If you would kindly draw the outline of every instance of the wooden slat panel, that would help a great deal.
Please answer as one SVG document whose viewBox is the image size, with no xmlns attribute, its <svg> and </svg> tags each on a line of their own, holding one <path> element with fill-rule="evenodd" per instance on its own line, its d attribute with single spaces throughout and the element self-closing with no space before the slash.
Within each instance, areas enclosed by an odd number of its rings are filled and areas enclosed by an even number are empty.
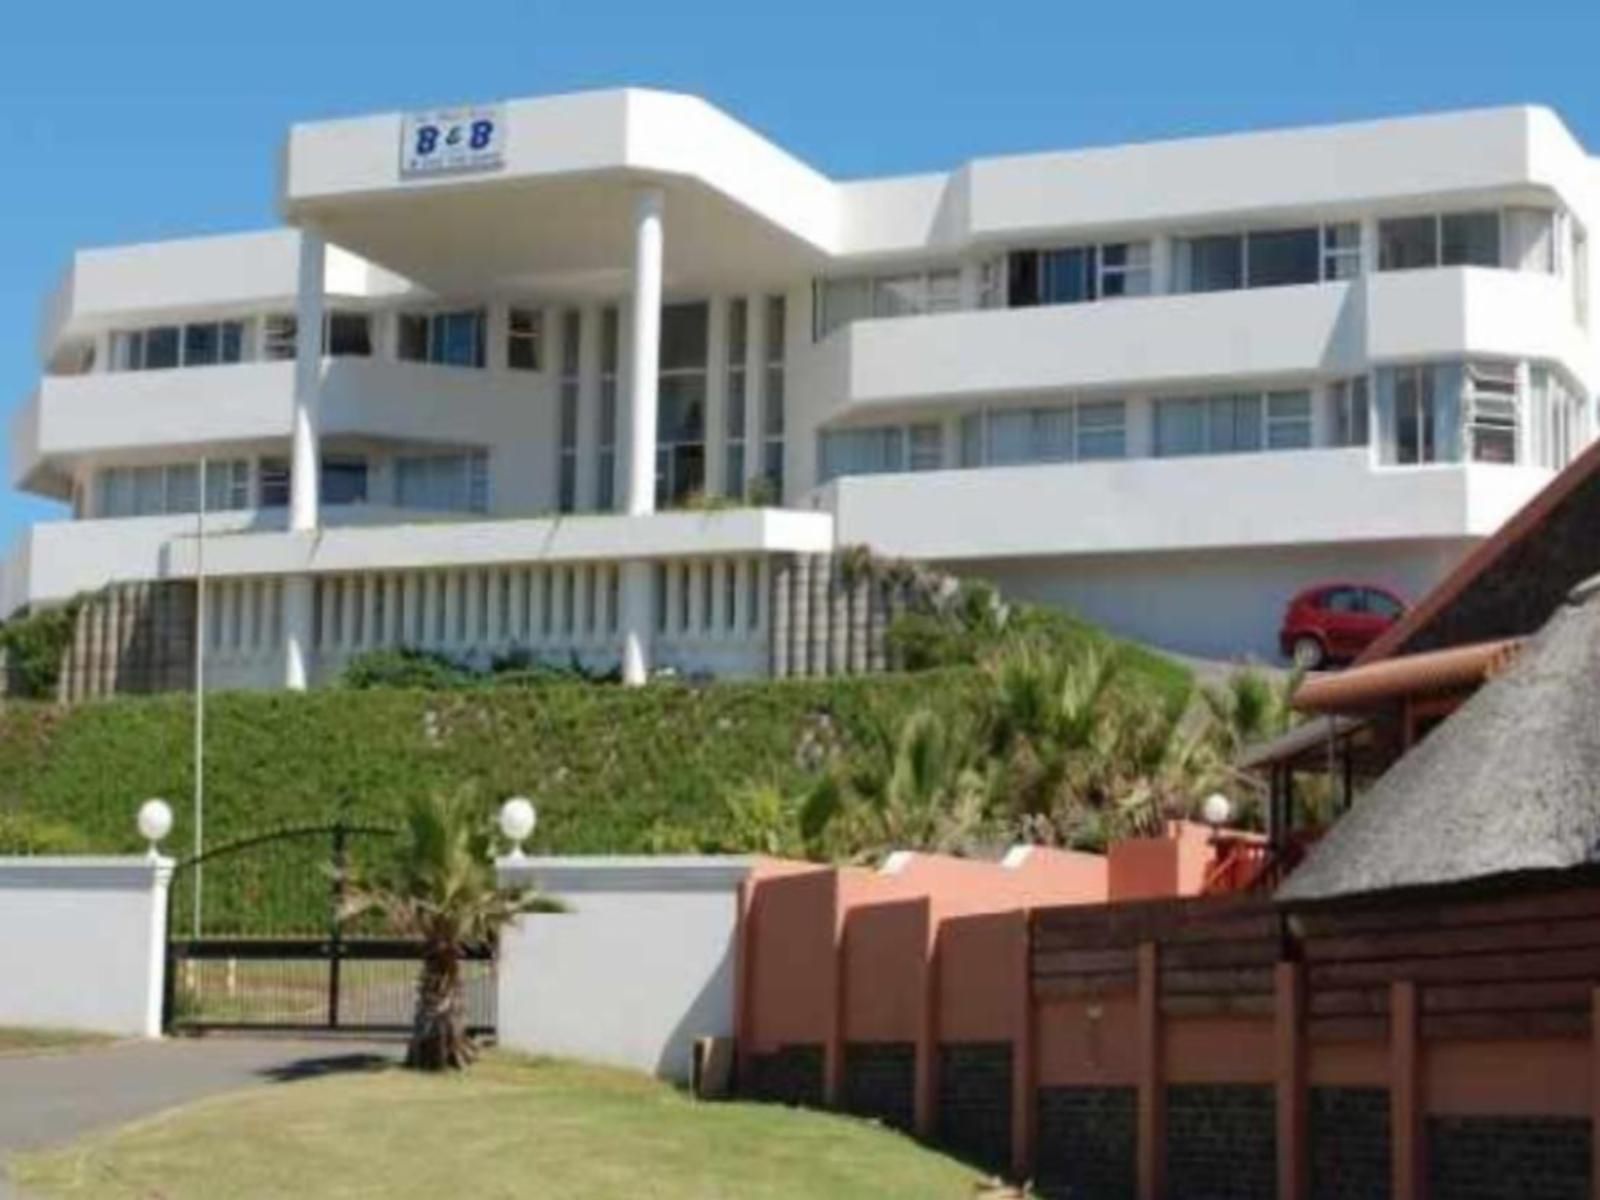
<svg viewBox="0 0 1600 1200">
<path fill-rule="evenodd" d="M 1036 975 L 1090 974 L 1112 972 L 1132 971 L 1137 969 L 1137 952 L 1135 948 L 1108 950 L 1060 950 L 1036 949 L 1032 957 L 1032 967 Z"/>
<path fill-rule="evenodd" d="M 1543 922 L 1501 924 L 1451 929 L 1403 929 L 1339 938 L 1307 938 L 1302 944 L 1306 962 L 1355 961 L 1415 957 L 1433 957 L 1499 952 L 1537 947 L 1547 949 L 1600 946 L 1600 922 L 1588 919 L 1568 919 Z"/>
<path fill-rule="evenodd" d="M 1310 911 L 1297 913 L 1294 919 L 1306 938 L 1339 937 L 1404 928 L 1415 929 L 1459 927 L 1583 917 L 1600 917 L 1600 887 L 1554 889 L 1536 894 L 1523 891 L 1503 896 L 1474 899 L 1458 899 L 1428 903 L 1417 902 L 1331 911 Z"/>
<path fill-rule="evenodd" d="M 1466 1039 L 1519 1039 L 1533 1037 L 1562 1037 L 1585 1038 L 1589 1036 L 1591 1024 L 1588 1013 L 1548 1012 L 1507 1012 L 1503 1013 L 1459 1013 L 1423 1015 L 1421 1019 L 1421 1033 L 1424 1038 L 1435 1040 Z"/>
<path fill-rule="evenodd" d="M 1133 946 L 1146 942 L 1154 942 L 1164 945 L 1185 945 L 1278 939 L 1282 926 L 1280 917 L 1269 911 L 1218 919 L 1154 922 L 1137 926 L 1084 926 L 1071 930 L 1059 928 L 1036 928 L 1033 941 L 1039 949 L 1060 950 L 1081 949 L 1086 950 L 1109 949 Z"/>
<path fill-rule="evenodd" d="M 1271 994 L 1201 995 L 1169 995 L 1161 997 L 1161 1010 L 1167 1016 L 1196 1016 L 1229 1015 L 1273 1016 L 1276 998 Z"/>
<path fill-rule="evenodd" d="M 1137 992 L 1138 982 L 1137 974 L 1118 973 L 1093 976 L 1042 977 L 1034 979 L 1033 994 L 1040 1001 L 1080 999 L 1117 995 L 1132 995 Z"/>
<path fill-rule="evenodd" d="M 1230 968 L 1215 970 L 1160 970 L 1160 981 L 1162 992 L 1173 995 L 1257 993 L 1270 993 L 1273 989 L 1273 969 L 1268 968 Z"/>
<path fill-rule="evenodd" d="M 1308 974 L 1312 993 L 1325 988 L 1369 985 L 1408 980 L 1421 984 L 1434 983 L 1581 979 L 1600 980 L 1600 950 L 1567 950 L 1559 951 L 1422 959 L 1396 959 L 1377 962 L 1334 963 L 1310 967 Z"/>
<path fill-rule="evenodd" d="M 1389 1008 L 1389 989 L 1385 987 L 1364 989 L 1330 990 L 1312 993 L 1307 999 L 1307 1011 L 1312 1017 L 1359 1016 L 1386 1014 Z"/>
<path fill-rule="evenodd" d="M 1307 1033 L 1314 1041 L 1385 1041 L 1389 1034 L 1389 1023 L 1387 1017 L 1318 1017 L 1307 1020 Z"/>
<path fill-rule="evenodd" d="M 1571 1011 L 1588 1013 L 1593 1003 L 1595 984 L 1590 979 L 1552 982 L 1429 986 L 1421 990 L 1421 1008 L 1424 1013 L 1539 1011 Z"/>
</svg>

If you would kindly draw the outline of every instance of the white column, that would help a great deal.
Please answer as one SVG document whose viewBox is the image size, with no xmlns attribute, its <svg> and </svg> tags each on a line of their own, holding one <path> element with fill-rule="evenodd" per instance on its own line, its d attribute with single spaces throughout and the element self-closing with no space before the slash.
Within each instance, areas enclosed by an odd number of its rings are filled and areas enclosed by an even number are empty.
<svg viewBox="0 0 1600 1200">
<path fill-rule="evenodd" d="M 705 419 L 705 494 L 712 497 L 726 494 L 724 475 L 727 455 L 726 411 L 727 405 L 728 297 L 718 295 L 710 298 L 708 312 L 708 367 Z"/>
<path fill-rule="evenodd" d="M 648 516 L 654 511 L 654 485 L 658 399 L 659 346 L 663 256 L 663 192 L 658 188 L 643 188 L 636 194 L 633 286 L 631 304 L 628 448 L 623 510 L 630 516 Z M 628 561 L 623 578 L 623 682 L 634 687 L 648 679 L 651 629 L 651 569 L 647 560 Z"/>
<path fill-rule="evenodd" d="M 291 486 L 290 529 L 296 532 L 314 531 L 319 525 L 319 421 L 326 245 L 321 236 L 309 230 L 301 230 L 296 309 L 296 357 L 291 438 Z M 284 580 L 283 627 L 284 631 L 285 685 L 289 690 L 303 690 L 308 686 L 310 644 L 314 625 L 312 580 L 307 577 L 289 577 Z"/>
<path fill-rule="evenodd" d="M 296 362 L 293 411 L 291 481 L 291 529 L 297 532 L 315 530 L 319 522 L 319 442 L 320 392 L 324 303 L 325 241 L 316 233 L 301 231 L 296 318 Z"/>
</svg>

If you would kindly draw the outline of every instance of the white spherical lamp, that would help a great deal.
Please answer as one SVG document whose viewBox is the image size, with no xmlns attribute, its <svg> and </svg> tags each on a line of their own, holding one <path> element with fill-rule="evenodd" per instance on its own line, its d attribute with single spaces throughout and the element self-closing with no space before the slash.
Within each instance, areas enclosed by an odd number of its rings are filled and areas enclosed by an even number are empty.
<svg viewBox="0 0 1600 1200">
<path fill-rule="evenodd" d="M 520 859 L 524 858 L 523 843 L 532 837 L 537 825 L 537 812 L 532 802 L 526 798 L 518 796 L 506 800 L 499 811 L 499 830 L 512 845 L 511 859 Z"/>
<path fill-rule="evenodd" d="M 140 806 L 137 816 L 137 826 L 140 833 L 149 843 L 149 857 L 158 857 L 158 844 L 167 837 L 173 826 L 173 814 L 170 806 L 163 799 L 153 798 L 146 801 Z"/>
<path fill-rule="evenodd" d="M 1204 821 L 1214 828 L 1220 828 L 1228 824 L 1233 814 L 1233 806 L 1231 800 L 1224 794 L 1218 792 L 1210 795 L 1203 801 L 1201 810 Z"/>
</svg>

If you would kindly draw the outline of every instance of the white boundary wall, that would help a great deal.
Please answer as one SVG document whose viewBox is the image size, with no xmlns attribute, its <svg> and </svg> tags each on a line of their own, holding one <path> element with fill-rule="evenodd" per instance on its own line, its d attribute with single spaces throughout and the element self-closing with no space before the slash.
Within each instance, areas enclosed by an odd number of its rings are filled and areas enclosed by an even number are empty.
<svg viewBox="0 0 1600 1200">
<path fill-rule="evenodd" d="M 748 859 L 683 857 L 501 859 L 497 865 L 503 887 L 535 887 L 566 902 L 569 913 L 530 915 L 502 935 L 498 968 L 498 1044 L 525 1052 L 610 1063 L 682 1082 L 689 1078 L 693 1043 L 701 1036 L 733 1036 L 735 1013 L 736 949 L 740 886 L 752 867 Z"/>
<path fill-rule="evenodd" d="M 160 1037 L 161 1029 L 168 887 L 173 867 L 172 860 L 145 858 L 0 858 L 0 1025 L 69 1029 L 120 1035 Z"/>
</svg>

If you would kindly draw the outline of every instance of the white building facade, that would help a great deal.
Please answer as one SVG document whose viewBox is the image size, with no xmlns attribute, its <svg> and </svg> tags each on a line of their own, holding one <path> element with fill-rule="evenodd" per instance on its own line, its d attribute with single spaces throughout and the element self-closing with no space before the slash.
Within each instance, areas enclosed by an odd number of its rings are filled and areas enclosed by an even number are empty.
<svg viewBox="0 0 1600 1200">
<path fill-rule="evenodd" d="M 0 602 L 8 614 L 117 582 L 206 579 L 208 676 L 220 686 L 308 686 L 366 649 L 404 644 L 481 658 L 512 651 L 621 666 L 633 682 L 659 666 L 737 676 L 767 670 L 774 563 L 856 544 L 993 580 L 1009 595 L 1067 607 L 1122 634 L 1191 654 L 1276 656 L 1276 622 L 1293 591 L 1326 578 L 1371 580 L 1417 596 L 1596 435 L 1592 241 L 1600 168 L 1550 111 L 1515 108 L 974 161 L 947 174 L 841 182 L 829 179 L 715 108 L 688 96 L 627 89 L 295 126 L 283 154 L 282 230 L 80 252 L 45 308 L 41 382 L 10 430 L 13 484 L 71 505 L 71 518 L 30 528 L 5 563 Z"/>
</svg>

